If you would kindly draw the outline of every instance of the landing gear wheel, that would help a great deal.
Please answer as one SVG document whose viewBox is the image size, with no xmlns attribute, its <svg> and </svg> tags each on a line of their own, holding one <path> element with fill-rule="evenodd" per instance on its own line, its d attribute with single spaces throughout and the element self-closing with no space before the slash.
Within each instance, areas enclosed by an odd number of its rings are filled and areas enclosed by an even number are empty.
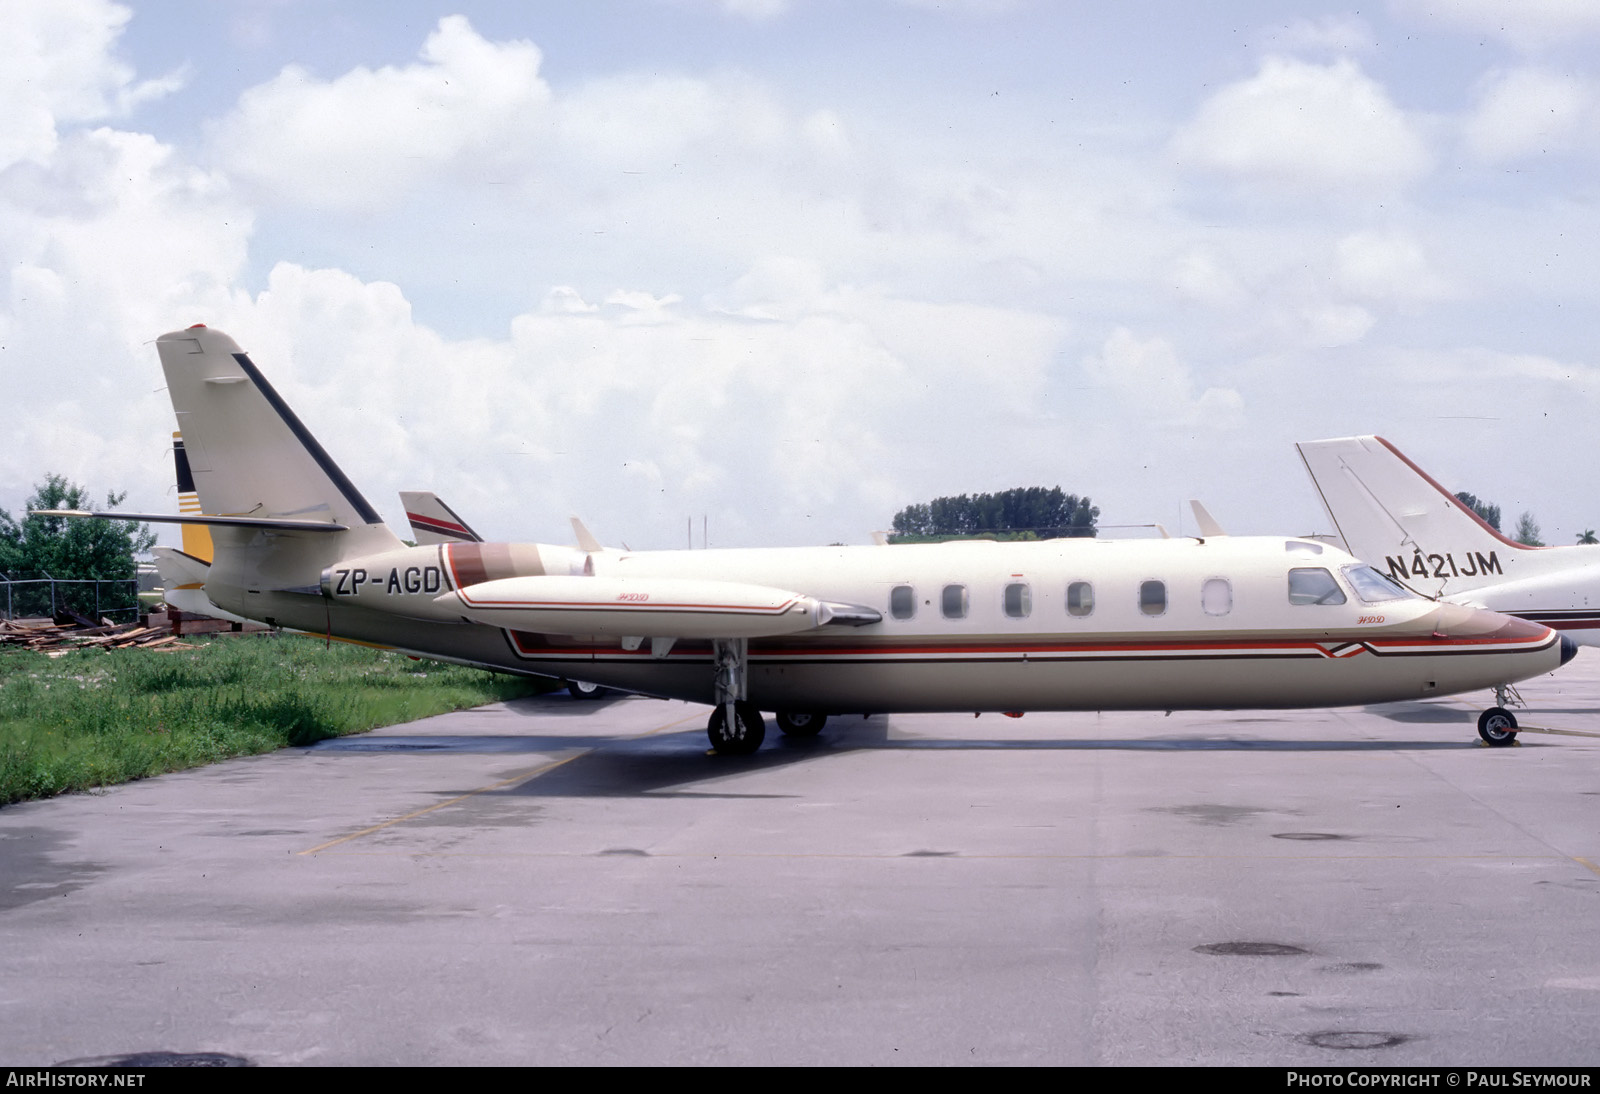
<svg viewBox="0 0 1600 1094">
<path fill-rule="evenodd" d="M 711 745 L 719 755 L 748 755 L 755 752 L 763 744 L 765 733 L 765 723 L 759 710 L 749 702 L 734 703 L 735 725 L 729 726 L 726 714 L 726 708 L 723 704 L 714 707 L 708 723 L 707 732 Z"/>
<path fill-rule="evenodd" d="M 823 714 L 803 711 L 787 711 L 779 710 L 774 716 L 779 729 L 787 736 L 803 738 L 815 737 L 821 730 L 827 721 L 827 715 Z"/>
<path fill-rule="evenodd" d="M 1507 710 L 1501 707 L 1493 707 L 1483 711 L 1478 720 L 1478 733 L 1483 741 L 1492 747 L 1506 747 L 1516 743 L 1517 723 L 1515 717 Z"/>
<path fill-rule="evenodd" d="M 568 680 L 565 685 L 569 693 L 574 699 L 590 700 L 599 698 L 605 690 L 603 686 L 586 681 L 574 680 Z"/>
</svg>

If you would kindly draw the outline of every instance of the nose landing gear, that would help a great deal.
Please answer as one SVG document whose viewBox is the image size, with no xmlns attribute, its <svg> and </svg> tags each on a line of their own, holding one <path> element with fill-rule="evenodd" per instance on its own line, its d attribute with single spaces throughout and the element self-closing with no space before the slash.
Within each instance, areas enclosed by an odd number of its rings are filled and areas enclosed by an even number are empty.
<svg viewBox="0 0 1600 1094">
<path fill-rule="evenodd" d="M 1490 747 L 1508 747 L 1515 744 L 1518 726 L 1517 720 L 1507 707 L 1513 704 L 1522 705 L 1521 697 L 1512 686 L 1503 684 L 1495 687 L 1494 692 L 1496 705 L 1482 712 L 1478 718 L 1477 727 L 1480 738 Z"/>
<path fill-rule="evenodd" d="M 1479 716 L 1477 725 L 1479 737 L 1491 747 L 1507 747 L 1516 744 L 1517 722 L 1511 712 L 1502 707 L 1496 706 L 1483 711 Z"/>
</svg>

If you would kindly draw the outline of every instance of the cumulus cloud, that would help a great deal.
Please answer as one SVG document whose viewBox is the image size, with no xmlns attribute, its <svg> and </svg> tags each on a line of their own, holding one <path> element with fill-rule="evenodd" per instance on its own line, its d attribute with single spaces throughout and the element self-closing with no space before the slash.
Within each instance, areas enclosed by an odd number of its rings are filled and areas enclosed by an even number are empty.
<svg viewBox="0 0 1600 1094">
<path fill-rule="evenodd" d="M 652 162 L 686 147 L 709 144 L 774 150 L 790 137 L 790 121 L 761 87 L 731 76 L 717 84 L 695 77 L 625 74 L 591 82 L 568 93 L 557 104 L 553 124 L 563 148 L 595 161 L 639 164 Z"/>
<path fill-rule="evenodd" d="M 429 33 L 416 63 L 372 69 L 359 67 L 327 80 L 294 65 L 243 93 L 234 109 L 210 126 L 212 154 L 260 203 L 373 214 L 426 205 L 440 192 L 503 220 L 554 207 L 644 232 L 710 203 L 727 210 L 748 194 L 751 211 L 768 219 L 795 202 L 776 200 L 778 189 L 797 186 L 850 155 L 850 135 L 841 117 L 825 109 L 798 116 L 782 107 L 764 86 L 732 72 L 706 77 L 667 73 L 625 72 L 601 76 L 555 91 L 541 75 L 542 53 L 531 41 L 487 41 L 461 16 L 450 16 Z"/>
<path fill-rule="evenodd" d="M 1180 359 L 1174 346 L 1161 336 L 1142 339 L 1126 328 L 1117 328 L 1108 338 L 1098 353 L 1083 360 L 1083 371 L 1088 378 L 1120 395 L 1124 411 L 1134 416 L 1143 428 L 1158 426 L 1195 426 L 1230 430 L 1243 424 L 1244 401 L 1235 389 L 1208 386 L 1196 397 L 1196 384 L 1191 368 Z"/>
<path fill-rule="evenodd" d="M 1304 327 L 1304 343 L 1309 348 L 1329 349 L 1349 345 L 1359 341 L 1367 335 L 1376 321 L 1374 316 L 1366 309 L 1356 305 L 1342 304 L 1326 304 L 1302 309 L 1297 315 Z"/>
<path fill-rule="evenodd" d="M 1385 301 L 1416 301 L 1440 298 L 1448 293 L 1446 284 L 1431 266 L 1420 244 L 1413 238 L 1402 233 L 1367 231 L 1344 236 L 1335 244 L 1335 278 L 1344 291 L 1369 299 Z"/>
<path fill-rule="evenodd" d="M 1349 187 L 1386 188 L 1409 183 L 1428 169 L 1431 157 L 1415 125 L 1390 99 L 1384 89 L 1349 59 L 1321 65 L 1283 57 L 1268 57 L 1255 77 L 1227 86 L 1203 103 L 1192 122 L 1175 137 L 1174 150 L 1182 160 L 1242 178 L 1301 189 L 1324 190 Z"/>
<path fill-rule="evenodd" d="M 1264 28 L 1255 35 L 1259 46 L 1272 52 L 1329 51 L 1337 53 L 1363 52 L 1371 50 L 1375 44 L 1376 35 L 1368 22 L 1357 15 L 1341 14 L 1323 16 L 1316 19 L 1299 18 L 1283 25 Z"/>
<path fill-rule="evenodd" d="M 395 490 L 425 486 L 436 489 L 485 533 L 512 538 L 564 536 L 561 521 L 578 510 L 597 528 L 641 546 L 654 534 L 674 546 L 684 513 L 711 513 L 724 542 L 816 539 L 812 516 L 871 513 L 826 535 L 859 540 L 909 495 L 900 461 L 917 465 L 971 443 L 975 464 L 1004 463 L 1009 448 L 1002 435 L 1040 385 L 1061 333 L 1053 321 L 1024 312 L 919 302 L 833 285 L 809 285 L 800 301 L 755 299 L 787 291 L 783 279 L 746 277 L 750 314 L 705 308 L 638 290 L 616 289 L 591 302 L 570 288 L 553 289 L 541 304 L 514 318 L 507 338 L 450 340 L 418 323 L 399 287 L 281 262 L 257 297 L 234 297 L 208 318 L 241 341 L 366 493 L 386 512 Z M 784 322 L 757 318 L 763 306 L 784 312 Z"/>
<path fill-rule="evenodd" d="M 6 61 L 0 68 L 0 99 L 7 120 L 0 127 L 0 171 L 17 162 L 45 163 L 58 144 L 58 124 L 93 121 L 125 115 L 138 104 L 176 89 L 183 82 L 179 74 L 137 83 L 132 68 L 115 57 L 114 46 L 131 13 L 127 8 L 101 0 L 61 0 L 50 3 L 9 3 L 0 5 L 0 41 L 5 41 Z"/>
<path fill-rule="evenodd" d="M 1179 294 L 1189 299 L 1212 306 L 1225 307 L 1237 305 L 1246 299 L 1245 290 L 1234 275 L 1213 255 L 1200 251 L 1191 251 L 1179 256 L 1171 263 L 1170 275 L 1173 286 Z"/>
<path fill-rule="evenodd" d="M 339 209 L 368 208 L 397 198 L 444 166 L 469 161 L 483 171 L 523 160 L 540 141 L 550 90 L 539 74 L 542 54 L 530 41 L 488 42 L 476 33 L 463 15 L 443 18 L 424 43 L 418 63 L 400 67 L 356 68 L 332 80 L 320 80 L 298 65 L 285 68 L 276 78 L 243 93 L 236 108 L 212 128 L 218 157 L 231 172 L 265 189 L 309 205 Z"/>
<path fill-rule="evenodd" d="M 1484 81 L 1475 107 L 1465 120 L 1462 131 L 1469 151 L 1479 159 L 1492 162 L 1507 161 L 1535 155 L 1566 152 L 1583 139 L 1593 145 L 1600 114 L 1597 109 L 1600 98 L 1592 81 L 1535 68 L 1521 68 L 1492 74 Z"/>
<path fill-rule="evenodd" d="M 140 378 L 141 344 L 166 329 L 192 322 L 211 306 L 228 298 L 243 265 L 252 220 L 215 177 L 184 163 L 172 148 L 145 134 L 100 128 L 66 132 L 42 165 L 18 164 L 0 175 L 0 251 L 8 260 L 0 275 L 0 367 L 9 406 L 31 408 L 13 419 L 10 445 L 28 461 L 0 461 L 0 497 L 22 497 L 44 469 L 64 472 L 99 489 L 127 487 L 140 466 L 158 466 L 172 417 L 159 395 L 156 375 Z"/>
</svg>

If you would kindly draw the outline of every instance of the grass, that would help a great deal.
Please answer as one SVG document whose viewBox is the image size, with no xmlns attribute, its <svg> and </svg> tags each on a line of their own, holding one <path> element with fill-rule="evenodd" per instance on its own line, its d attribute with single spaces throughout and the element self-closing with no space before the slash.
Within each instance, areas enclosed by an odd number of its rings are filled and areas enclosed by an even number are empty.
<svg viewBox="0 0 1600 1094">
<path fill-rule="evenodd" d="M 154 650 L 77 650 L 52 658 L 39 651 L 0 652 L 0 805 L 111 784 L 333 737 L 543 691 L 547 684 L 365 648 L 284 635 L 220 637 L 192 651 L 165 653 Z"/>
</svg>

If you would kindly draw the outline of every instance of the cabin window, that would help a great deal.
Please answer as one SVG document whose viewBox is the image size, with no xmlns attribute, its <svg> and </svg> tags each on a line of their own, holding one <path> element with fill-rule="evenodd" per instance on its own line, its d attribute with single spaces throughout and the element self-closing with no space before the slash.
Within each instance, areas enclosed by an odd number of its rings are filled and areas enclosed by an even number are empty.
<svg viewBox="0 0 1600 1094">
<path fill-rule="evenodd" d="M 1164 614 L 1167 608 L 1167 593 L 1165 583 L 1156 579 L 1143 582 L 1140 586 L 1139 603 L 1141 612 L 1148 616 L 1158 616 Z"/>
<path fill-rule="evenodd" d="M 892 588 L 890 596 L 890 613 L 893 618 L 899 620 L 911 619 L 915 614 L 915 593 L 913 587 L 908 585 L 902 585 Z"/>
<path fill-rule="evenodd" d="M 941 608 L 943 616 L 948 619 L 958 619 L 965 618 L 967 614 L 968 602 L 967 588 L 962 585 L 947 585 L 942 589 Z"/>
<path fill-rule="evenodd" d="M 1202 587 L 1202 607 L 1206 614 L 1214 616 L 1226 615 L 1231 611 L 1232 601 L 1231 583 L 1227 579 L 1213 578 L 1205 581 Z"/>
<path fill-rule="evenodd" d="M 1031 613 L 1031 593 L 1029 585 L 1024 583 L 1011 583 L 1004 586 L 1003 605 L 1006 616 L 1013 618 L 1025 618 Z"/>
<path fill-rule="evenodd" d="M 1094 609 L 1094 592 L 1091 583 L 1078 581 L 1068 585 L 1066 597 L 1066 606 L 1068 614 L 1075 617 L 1085 617 L 1091 615 Z"/>
<path fill-rule="evenodd" d="M 1339 605 L 1346 603 L 1346 596 L 1327 568 L 1292 568 L 1288 573 L 1288 598 L 1291 605 Z"/>
<path fill-rule="evenodd" d="M 1343 571 L 1347 579 L 1361 600 L 1368 603 L 1378 603 L 1392 600 L 1414 598 L 1415 594 L 1399 585 L 1386 575 L 1367 565 L 1345 567 Z"/>
</svg>

